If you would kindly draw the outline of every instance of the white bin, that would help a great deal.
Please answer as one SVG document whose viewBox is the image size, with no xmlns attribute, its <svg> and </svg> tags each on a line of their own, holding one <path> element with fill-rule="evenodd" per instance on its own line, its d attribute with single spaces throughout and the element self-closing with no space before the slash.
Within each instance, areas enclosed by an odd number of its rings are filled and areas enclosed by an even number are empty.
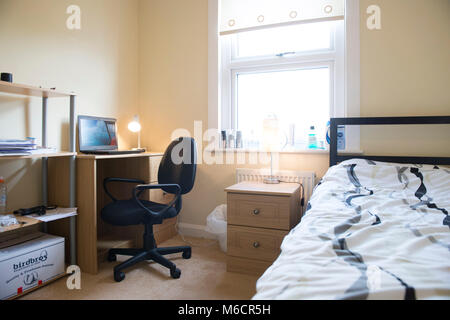
<svg viewBox="0 0 450 320">
<path fill-rule="evenodd" d="M 207 218 L 206 231 L 214 235 L 219 242 L 220 247 L 223 252 L 227 251 L 227 204 L 222 204 L 214 209 L 211 213 Z"/>
</svg>

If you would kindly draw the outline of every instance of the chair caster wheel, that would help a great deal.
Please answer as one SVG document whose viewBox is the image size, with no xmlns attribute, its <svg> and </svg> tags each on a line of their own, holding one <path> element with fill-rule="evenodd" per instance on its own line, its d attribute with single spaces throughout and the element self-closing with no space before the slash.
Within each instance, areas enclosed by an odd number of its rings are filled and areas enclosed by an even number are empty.
<svg viewBox="0 0 450 320">
<path fill-rule="evenodd" d="M 125 278 L 125 273 L 123 272 L 114 272 L 114 279 L 116 282 L 120 282 L 124 280 Z"/>
<path fill-rule="evenodd" d="M 180 278 L 181 274 L 181 270 L 177 268 L 175 270 L 171 270 L 170 273 L 170 274 L 173 279 L 177 279 Z"/>
<path fill-rule="evenodd" d="M 111 254 L 109 253 L 107 257 L 107 259 L 109 262 L 113 262 L 117 261 L 117 257 L 116 254 Z"/>
<path fill-rule="evenodd" d="M 184 259 L 190 259 L 191 257 L 191 249 L 188 250 L 183 252 L 182 257 Z"/>
</svg>

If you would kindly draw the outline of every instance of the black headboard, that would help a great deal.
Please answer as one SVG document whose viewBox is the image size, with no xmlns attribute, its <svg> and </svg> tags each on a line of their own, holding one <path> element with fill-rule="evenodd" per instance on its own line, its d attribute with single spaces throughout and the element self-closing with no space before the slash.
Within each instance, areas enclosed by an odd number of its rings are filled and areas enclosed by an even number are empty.
<svg viewBox="0 0 450 320">
<path fill-rule="evenodd" d="M 417 125 L 450 124 L 450 116 L 433 116 L 429 117 L 386 117 L 364 118 L 332 118 L 330 126 L 330 166 L 336 165 L 336 164 L 345 160 L 357 158 L 386 162 L 440 165 L 450 165 L 450 157 L 412 157 L 390 156 L 375 156 L 353 155 L 338 155 L 337 145 L 338 131 L 338 126 L 345 125 Z"/>
</svg>

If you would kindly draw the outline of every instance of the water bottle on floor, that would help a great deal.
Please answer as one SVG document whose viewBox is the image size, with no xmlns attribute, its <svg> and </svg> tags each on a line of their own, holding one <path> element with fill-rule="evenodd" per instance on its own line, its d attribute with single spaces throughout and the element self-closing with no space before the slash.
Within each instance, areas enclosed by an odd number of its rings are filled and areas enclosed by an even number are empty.
<svg viewBox="0 0 450 320">
<path fill-rule="evenodd" d="M 0 176 L 0 214 L 6 214 L 7 200 L 7 187 L 3 177 Z"/>
</svg>

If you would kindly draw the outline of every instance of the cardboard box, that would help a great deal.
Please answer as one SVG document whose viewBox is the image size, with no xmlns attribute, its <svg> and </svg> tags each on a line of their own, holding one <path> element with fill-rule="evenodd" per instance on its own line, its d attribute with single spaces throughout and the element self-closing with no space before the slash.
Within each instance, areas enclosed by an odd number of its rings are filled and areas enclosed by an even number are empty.
<svg viewBox="0 0 450 320">
<path fill-rule="evenodd" d="M 32 288 L 42 285 L 51 280 L 61 275 L 65 272 L 64 255 L 64 238 L 41 233 L 37 233 L 30 236 L 12 240 L 1 244 L 0 249 L 0 300 L 12 298 Z"/>
</svg>

